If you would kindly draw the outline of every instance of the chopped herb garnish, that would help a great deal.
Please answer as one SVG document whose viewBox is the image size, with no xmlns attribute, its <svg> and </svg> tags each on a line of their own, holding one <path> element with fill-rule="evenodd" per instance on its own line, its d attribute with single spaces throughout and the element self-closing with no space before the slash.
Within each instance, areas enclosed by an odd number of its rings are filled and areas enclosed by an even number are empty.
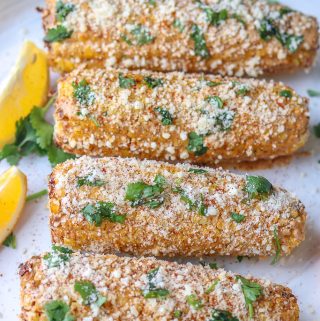
<svg viewBox="0 0 320 321">
<path fill-rule="evenodd" d="M 151 35 L 151 34 L 147 28 L 139 24 L 140 25 L 135 26 L 130 32 L 130 38 L 128 35 L 122 34 L 121 36 L 122 40 L 123 40 L 130 45 L 136 45 L 141 46 L 147 44 L 148 44 L 154 41 L 155 37 Z"/>
<path fill-rule="evenodd" d="M 55 146 L 53 142 L 53 126 L 45 120 L 45 116 L 53 102 L 56 96 L 53 96 L 44 107 L 34 107 L 30 114 L 16 122 L 16 130 L 15 141 L 11 144 L 6 144 L 0 152 L 0 161 L 6 158 L 10 165 L 17 165 L 20 159 L 25 156 L 32 154 L 36 154 L 40 156 L 47 155 L 52 166 L 54 166 L 62 161 L 75 156 L 63 152 L 63 151 Z M 62 160 L 62 155 L 65 158 Z"/>
<path fill-rule="evenodd" d="M 206 103 L 207 102 L 211 105 L 216 108 L 220 108 L 219 109 L 223 108 L 223 104 L 224 104 L 221 98 L 217 96 L 209 96 L 205 98 Z"/>
<path fill-rule="evenodd" d="M 136 83 L 137 82 L 133 79 L 128 77 L 123 76 L 122 72 L 121 74 L 120 72 L 118 77 L 119 81 L 119 87 L 124 89 L 128 89 L 135 85 Z"/>
<path fill-rule="evenodd" d="M 290 53 L 294 53 L 299 47 L 302 42 L 303 42 L 304 38 L 303 36 L 290 35 L 286 33 L 280 33 L 279 29 L 276 27 L 273 20 L 268 18 L 263 18 L 260 23 L 260 27 L 259 31 L 261 39 L 268 41 L 275 37 L 283 46 L 287 48 Z"/>
<path fill-rule="evenodd" d="M 279 12 L 280 13 L 280 17 L 284 17 L 283 16 L 292 12 L 294 11 L 290 8 L 288 7 L 282 7 Z"/>
<path fill-rule="evenodd" d="M 173 124 L 173 117 L 170 112 L 166 109 L 161 107 L 156 107 L 154 110 L 158 112 L 161 116 L 161 121 L 164 126 Z"/>
<path fill-rule="evenodd" d="M 286 47 L 290 53 L 292 53 L 296 52 L 300 45 L 304 40 L 304 36 L 301 36 L 291 35 L 283 33 L 276 38 L 282 43 L 282 45 Z"/>
<path fill-rule="evenodd" d="M 218 280 L 215 280 L 205 291 L 206 294 L 208 294 L 214 291 L 216 286 L 219 282 Z"/>
<path fill-rule="evenodd" d="M 186 297 L 187 302 L 193 309 L 198 310 L 202 308 L 203 306 L 203 304 L 201 300 L 199 299 L 198 298 L 195 294 L 191 294 Z"/>
<path fill-rule="evenodd" d="M 182 24 L 181 20 L 177 19 L 175 19 L 173 23 L 174 28 L 178 29 L 180 31 L 178 32 L 183 32 L 183 31 L 185 27 L 183 23 Z"/>
<path fill-rule="evenodd" d="M 142 290 L 142 296 L 143 294 L 144 298 L 150 299 L 148 298 L 164 298 L 168 296 L 169 295 L 169 291 L 167 289 L 163 288 L 158 288 L 156 282 L 157 275 L 159 271 L 160 268 L 158 267 L 148 272 L 147 276 L 148 280 L 148 284 L 146 289 Z"/>
<path fill-rule="evenodd" d="M 107 300 L 107 298 L 101 295 L 96 289 L 95 285 L 89 281 L 75 281 L 74 290 L 79 293 L 83 301 L 84 306 L 85 305 L 90 305 L 92 304 L 98 307 L 102 306 Z"/>
<path fill-rule="evenodd" d="M 242 262 L 244 258 L 250 259 L 250 257 L 248 256 L 237 256 L 237 259 L 240 264 Z"/>
<path fill-rule="evenodd" d="M 208 173 L 208 171 L 200 168 L 191 168 L 187 171 L 189 172 L 197 174 L 203 174 Z"/>
<path fill-rule="evenodd" d="M 42 190 L 38 192 L 27 196 L 26 199 L 27 202 L 32 201 L 43 196 L 48 194 L 48 190 L 47 189 L 43 189 L 45 190 Z"/>
<path fill-rule="evenodd" d="M 148 3 L 153 6 L 156 6 L 156 0 L 148 0 Z"/>
<path fill-rule="evenodd" d="M 48 319 L 48 321 L 76 321 L 75 317 L 70 314 L 70 308 L 65 302 L 58 300 L 54 300 L 47 302 L 44 306 L 44 308 L 45 314 Z"/>
<path fill-rule="evenodd" d="M 318 124 L 313 127 L 315 136 L 318 138 L 320 138 L 320 123 Z"/>
<path fill-rule="evenodd" d="M 240 223 L 245 219 L 245 216 L 237 213 L 235 212 L 231 212 L 231 217 L 235 222 Z"/>
<path fill-rule="evenodd" d="M 279 92 L 279 95 L 282 97 L 288 98 L 292 98 L 292 92 L 289 90 L 283 90 Z"/>
<path fill-rule="evenodd" d="M 69 261 L 70 257 L 70 256 L 73 252 L 73 251 L 67 248 L 62 246 L 52 245 L 52 252 L 48 253 L 43 257 L 45 262 L 48 267 L 48 268 L 59 267 Z"/>
<path fill-rule="evenodd" d="M 218 26 L 222 22 L 228 19 L 228 11 L 225 9 L 224 9 L 220 11 L 214 11 L 213 9 L 206 5 L 202 3 L 203 2 L 199 0 L 195 1 L 199 4 L 199 8 L 200 8 L 205 12 L 207 20 L 211 25 Z"/>
<path fill-rule="evenodd" d="M 169 295 L 169 291 L 167 289 L 163 289 L 159 288 L 160 289 L 156 289 L 144 290 L 143 293 L 144 298 L 150 299 L 151 298 L 164 298 L 168 296 Z"/>
<path fill-rule="evenodd" d="M 180 318 L 182 315 L 182 311 L 180 310 L 175 310 L 173 316 L 176 318 Z"/>
<path fill-rule="evenodd" d="M 149 76 L 145 77 L 144 76 L 144 81 L 147 85 L 149 88 L 153 89 L 159 86 L 163 86 L 163 80 L 159 78 L 153 78 Z"/>
<path fill-rule="evenodd" d="M 149 185 L 141 181 L 134 183 L 128 184 L 125 199 L 131 201 L 131 206 L 134 207 L 145 205 L 153 209 L 158 207 L 164 203 L 164 197 L 162 193 L 164 191 L 165 179 L 163 176 L 158 174 L 154 180 L 155 185 Z"/>
<path fill-rule="evenodd" d="M 242 25 L 246 26 L 246 22 L 242 16 L 235 13 L 231 15 L 231 19 L 232 18 L 236 20 L 242 24 Z"/>
<path fill-rule="evenodd" d="M 278 232 L 277 228 L 275 226 L 273 232 L 274 241 L 276 248 L 276 253 L 273 259 L 271 264 L 273 265 L 277 263 L 279 260 L 281 256 L 281 243 L 279 239 Z"/>
<path fill-rule="evenodd" d="M 242 290 L 249 313 L 249 318 L 253 318 L 254 314 L 254 311 L 253 304 L 262 294 L 263 293 L 262 288 L 258 283 L 252 282 L 240 276 L 237 276 L 236 279 L 240 281 Z"/>
<path fill-rule="evenodd" d="M 246 179 L 246 185 L 244 190 L 248 193 L 249 200 L 250 199 L 264 199 L 268 197 L 271 193 L 273 188 L 271 183 L 265 178 L 261 176 L 247 176 Z"/>
<path fill-rule="evenodd" d="M 239 319 L 235 317 L 233 317 L 231 313 L 228 311 L 216 309 L 213 309 L 212 312 L 211 318 L 207 321 L 239 321 Z"/>
<path fill-rule="evenodd" d="M 224 84 L 221 82 L 207 81 L 205 81 L 207 86 L 211 87 L 215 87 Z"/>
<path fill-rule="evenodd" d="M 239 96 L 244 96 L 248 94 L 250 90 L 249 89 L 247 85 L 245 84 L 243 84 L 239 82 L 232 82 L 234 87 L 236 87 L 236 95 Z"/>
<path fill-rule="evenodd" d="M 72 30 L 67 30 L 66 27 L 62 26 L 63 25 L 59 25 L 55 28 L 53 28 L 49 29 L 45 37 L 44 36 L 44 41 L 49 43 L 58 42 L 62 42 L 62 41 L 71 37 L 73 32 Z"/>
<path fill-rule="evenodd" d="M 16 249 L 16 238 L 14 234 L 12 233 L 10 234 L 9 234 L 5 240 L 4 240 L 2 244 L 7 247 L 11 247 L 12 249 Z"/>
<path fill-rule="evenodd" d="M 212 262 L 208 264 L 210 268 L 215 270 L 219 268 L 218 267 L 217 263 L 213 262 Z"/>
<path fill-rule="evenodd" d="M 202 31 L 198 26 L 194 24 L 192 27 L 191 32 L 191 38 L 194 42 L 194 52 L 196 56 L 200 56 L 202 58 L 207 58 L 210 56 L 209 51 L 207 47 L 206 42 L 204 35 Z"/>
<path fill-rule="evenodd" d="M 208 148 L 204 146 L 204 137 L 203 135 L 199 135 L 195 132 L 190 132 L 188 135 L 189 142 L 188 143 L 187 150 L 194 153 L 196 156 L 200 156 L 206 153 L 208 149 Z"/>
<path fill-rule="evenodd" d="M 74 89 L 73 94 L 74 97 L 80 105 L 87 106 L 92 105 L 95 99 L 95 95 L 87 81 L 84 79 L 79 82 L 80 83 L 73 82 L 72 85 Z"/>
<path fill-rule="evenodd" d="M 89 204 L 82 209 L 81 211 L 83 215 L 90 224 L 94 224 L 96 226 L 100 226 L 104 220 L 107 220 L 114 223 L 118 223 L 122 224 L 125 222 L 126 216 L 125 214 L 121 215 L 117 213 L 116 212 L 114 208 L 115 208 L 115 204 L 111 202 L 104 202 L 100 201 L 95 204 Z"/>
<path fill-rule="evenodd" d="M 184 190 L 179 186 L 176 187 L 171 190 L 176 193 L 180 194 L 180 197 L 183 202 L 186 203 L 189 210 L 197 210 L 198 214 L 204 216 L 208 215 L 207 214 L 207 207 L 204 203 L 203 201 L 203 197 L 202 193 L 200 196 L 200 200 L 195 201 L 190 198 L 187 194 L 185 190 Z"/>
<path fill-rule="evenodd" d="M 98 179 L 94 179 L 90 176 L 87 176 L 83 177 L 78 177 L 77 180 L 77 185 L 78 187 L 85 186 L 101 186 L 105 185 L 105 181 Z"/>
<path fill-rule="evenodd" d="M 65 3 L 60 0 L 58 0 L 56 6 L 56 18 L 58 22 L 63 22 L 70 13 L 75 9 L 75 5 L 70 3 Z"/>
<path fill-rule="evenodd" d="M 274 25 L 272 20 L 267 18 L 263 18 L 260 23 L 260 27 L 259 31 L 261 39 L 268 41 L 270 40 L 277 35 L 278 32 L 276 27 Z"/>
<path fill-rule="evenodd" d="M 307 91 L 309 96 L 312 97 L 320 97 L 320 91 L 312 90 L 311 89 Z"/>
</svg>

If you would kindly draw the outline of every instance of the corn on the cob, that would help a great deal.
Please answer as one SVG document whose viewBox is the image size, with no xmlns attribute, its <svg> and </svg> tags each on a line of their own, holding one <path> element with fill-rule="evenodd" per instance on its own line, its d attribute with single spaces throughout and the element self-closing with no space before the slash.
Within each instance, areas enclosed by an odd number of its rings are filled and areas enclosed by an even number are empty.
<svg viewBox="0 0 320 321">
<path fill-rule="evenodd" d="M 54 253 L 32 258 L 20 267 L 21 285 L 21 297 L 22 311 L 19 319 L 26 321 L 42 321 L 47 320 L 45 313 L 51 315 L 58 310 L 69 317 L 62 320 L 121 321 L 164 321 L 175 320 L 196 321 L 219 320 L 242 321 L 248 320 L 265 321 L 295 321 L 299 319 L 299 308 L 295 297 L 289 288 L 262 280 L 251 278 L 244 278 L 221 269 L 213 270 L 207 266 L 193 265 L 189 263 L 185 265 L 148 258 L 125 258 L 112 255 L 64 254 L 56 250 Z M 248 300 L 249 292 L 254 293 Z"/>
<path fill-rule="evenodd" d="M 303 204 L 284 190 L 271 185 L 266 179 L 254 176 L 243 176 L 232 174 L 226 171 L 203 168 L 193 168 L 188 165 L 173 165 L 161 162 L 149 161 L 141 161 L 134 159 L 108 158 L 96 159 L 88 157 L 82 157 L 76 160 L 68 161 L 56 167 L 50 177 L 49 190 L 50 224 L 52 240 L 55 244 L 63 244 L 75 249 L 104 253 L 123 252 L 139 255 L 172 256 L 198 256 L 209 255 L 258 256 L 287 255 L 304 239 L 304 228 L 306 216 Z"/>
<path fill-rule="evenodd" d="M 300 97 L 291 89 L 281 83 L 267 82 L 263 80 L 249 80 L 185 74 L 176 72 L 167 74 L 142 71 L 129 72 L 110 69 L 87 69 L 81 68 L 59 81 L 55 117 L 55 139 L 57 144 L 66 151 L 76 154 L 95 156 L 112 156 L 133 157 L 171 161 L 184 161 L 211 166 L 221 162 L 253 161 L 259 159 L 272 159 L 276 157 L 291 154 L 304 144 L 308 136 L 308 115 L 307 99 Z"/>
<path fill-rule="evenodd" d="M 318 47 L 318 25 L 316 19 L 279 4 L 269 4 L 265 1 L 255 0 L 237 0 L 207 1 L 179 0 L 163 1 L 117 0 L 93 0 L 89 2 L 82 0 L 64 0 L 63 2 L 55 0 L 47 0 L 47 7 L 43 13 L 43 25 L 47 34 L 46 39 L 49 49 L 49 58 L 52 66 L 59 71 L 70 71 L 81 62 L 88 62 L 92 65 L 113 65 L 132 69 L 143 68 L 158 71 L 167 71 L 182 70 L 190 72 L 205 72 L 241 76 L 246 74 L 254 77 L 260 74 L 311 67 Z"/>
</svg>

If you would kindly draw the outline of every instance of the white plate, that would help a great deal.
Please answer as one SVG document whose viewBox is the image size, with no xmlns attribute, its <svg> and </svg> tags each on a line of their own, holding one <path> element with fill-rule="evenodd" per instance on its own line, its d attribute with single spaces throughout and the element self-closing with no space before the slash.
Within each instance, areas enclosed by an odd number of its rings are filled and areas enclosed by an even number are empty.
<svg viewBox="0 0 320 321">
<path fill-rule="evenodd" d="M 312 152 L 312 156 L 296 159 L 288 166 L 258 171 L 276 184 L 281 185 L 296 194 L 305 204 L 309 215 L 307 225 L 307 235 L 306 240 L 289 258 L 283 259 L 276 267 L 269 265 L 269 261 L 245 260 L 238 264 L 235 259 L 216 259 L 219 265 L 236 272 L 250 274 L 290 286 L 298 297 L 301 309 L 301 321 L 320 321 L 320 197 L 320 163 L 320 140 L 312 135 L 305 149 Z M 50 249 L 50 239 L 49 235 L 47 201 L 45 196 L 41 201 L 27 204 L 22 217 L 15 230 L 17 238 L 17 249 L 0 248 L 0 317 L 5 321 L 13 321 L 18 320 L 19 308 L 19 280 L 17 272 L 19 264 L 32 256 Z M 35 6 L 42 6 L 42 1 L 28 0 L 0 0 L 0 80 L 4 79 L 15 60 L 19 49 L 25 39 L 29 39 L 42 46 L 42 33 L 40 16 L 35 10 Z M 29 157 L 20 162 L 19 167 L 28 175 L 29 194 L 46 188 L 47 177 L 51 169 L 46 158 Z M 285 75 L 276 78 L 293 86 L 300 94 L 306 95 L 306 89 L 315 89 L 320 90 L 320 63 L 308 74 L 302 73 L 291 75 Z M 296 9 L 317 16 L 320 21 L 320 9 L 319 0 L 288 0 L 284 2 Z M 320 122 L 320 98 L 312 98 L 310 104 L 312 125 Z M 8 168 L 8 164 L 4 160 L 0 165 L 0 173 Z"/>
</svg>

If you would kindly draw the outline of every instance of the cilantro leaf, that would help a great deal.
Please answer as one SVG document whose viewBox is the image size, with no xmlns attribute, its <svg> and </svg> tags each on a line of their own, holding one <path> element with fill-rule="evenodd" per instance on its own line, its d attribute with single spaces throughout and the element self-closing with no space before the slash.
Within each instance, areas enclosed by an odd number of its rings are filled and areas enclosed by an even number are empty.
<svg viewBox="0 0 320 321">
<path fill-rule="evenodd" d="M 182 315 L 182 311 L 180 310 L 175 310 L 173 314 L 174 317 L 176 318 L 180 318 Z"/>
<path fill-rule="evenodd" d="M 186 297 L 187 302 L 193 309 L 198 310 L 202 308 L 203 308 L 204 305 L 203 304 L 201 300 L 197 298 L 198 297 L 194 294 L 191 294 Z"/>
<path fill-rule="evenodd" d="M 93 304 L 97 306 L 98 307 L 102 306 L 107 300 L 107 298 L 103 296 L 97 291 L 95 286 L 92 282 L 88 281 L 75 281 L 74 290 L 79 293 L 83 301 L 84 306 L 85 305 L 89 305 Z"/>
<path fill-rule="evenodd" d="M 70 314 L 70 308 L 65 302 L 58 300 L 54 300 L 47 302 L 44 306 L 45 313 L 48 319 L 48 321 L 76 321 L 75 317 Z"/>
<path fill-rule="evenodd" d="M 315 136 L 318 138 L 320 138 L 320 123 L 318 124 L 313 127 Z"/>
<path fill-rule="evenodd" d="M 134 207 L 145 205 L 153 209 L 158 207 L 164 203 L 164 197 L 162 193 L 164 190 L 165 178 L 161 175 L 157 175 L 154 180 L 155 185 L 149 185 L 141 181 L 136 182 L 128 184 L 126 192 L 125 199 L 131 201 L 131 206 Z"/>
<path fill-rule="evenodd" d="M 79 82 L 80 83 L 73 82 L 72 85 L 74 89 L 73 94 L 74 98 L 78 101 L 79 104 L 83 106 L 87 106 L 92 105 L 95 99 L 95 93 L 92 91 L 90 86 L 88 82 L 84 79 Z"/>
<path fill-rule="evenodd" d="M 127 77 L 126 77 L 121 73 L 120 72 L 118 76 L 119 82 L 119 87 L 124 89 L 128 89 L 130 88 L 136 84 L 136 81 L 134 79 Z"/>
<path fill-rule="evenodd" d="M 32 126 L 35 131 L 36 137 L 36 141 L 39 147 L 44 150 L 50 147 L 52 143 L 53 131 L 53 126 L 47 122 L 44 118 L 46 111 L 45 109 L 35 107 L 31 112 L 29 118 L 30 116 L 30 122 Z"/>
<path fill-rule="evenodd" d="M 12 249 L 16 249 L 16 238 L 14 234 L 12 233 L 8 235 L 7 238 L 3 241 L 3 245 L 7 247 L 11 247 Z"/>
<path fill-rule="evenodd" d="M 35 153 L 39 155 L 43 155 L 47 152 L 39 146 L 37 142 L 38 139 L 36 130 L 32 127 L 29 115 L 27 117 L 19 120 L 16 124 L 16 135 L 14 143 L 5 145 L 0 154 L 0 160 L 7 159 L 10 165 L 16 165 L 22 157 L 26 156 L 30 154 Z"/>
<path fill-rule="evenodd" d="M 114 208 L 115 208 L 115 204 L 111 202 L 104 202 L 100 201 L 95 204 L 89 204 L 82 209 L 81 211 L 83 215 L 90 224 L 94 224 L 96 226 L 100 226 L 104 220 L 107 220 L 114 223 L 118 223 L 123 224 L 125 221 L 126 217 L 125 213 L 124 215 L 117 214 Z"/>
<path fill-rule="evenodd" d="M 143 293 L 143 297 L 148 299 L 151 298 L 164 298 L 168 296 L 170 292 L 166 289 L 158 288 L 156 289 L 148 290 L 144 290 Z"/>
<path fill-rule="evenodd" d="M 273 265 L 277 263 L 279 260 L 281 256 L 281 243 L 279 239 L 278 232 L 277 228 L 275 226 L 274 229 L 273 234 L 274 238 L 274 242 L 276 247 L 276 253 L 273 259 L 271 264 Z"/>
<path fill-rule="evenodd" d="M 89 176 L 84 176 L 86 177 L 78 177 L 77 180 L 77 186 L 80 187 L 85 185 L 86 186 L 101 186 L 105 185 L 105 182 L 101 180 L 97 179 L 93 179 Z"/>
<path fill-rule="evenodd" d="M 292 92 L 289 90 L 283 90 L 279 92 L 279 95 L 282 97 L 288 98 L 292 98 Z"/>
<path fill-rule="evenodd" d="M 235 212 L 231 212 L 231 217 L 235 222 L 240 223 L 245 219 L 245 216 L 237 213 Z"/>
<path fill-rule="evenodd" d="M 151 35 L 150 31 L 145 27 L 140 24 L 134 27 L 130 32 L 130 36 L 123 34 L 121 36 L 122 40 L 124 40 L 127 44 L 132 45 L 136 45 L 141 46 L 147 44 L 148 44 L 154 41 L 155 37 Z"/>
<path fill-rule="evenodd" d="M 199 135 L 195 132 L 191 132 L 188 134 L 189 142 L 187 148 L 188 151 L 193 152 L 196 156 L 200 156 L 206 153 L 208 149 L 208 148 L 204 146 L 204 137 L 203 135 Z"/>
<path fill-rule="evenodd" d="M 60 0 L 58 0 L 56 6 L 56 17 L 57 21 L 62 22 L 63 22 L 70 13 L 75 9 L 75 5 L 70 3 L 64 3 Z"/>
<path fill-rule="evenodd" d="M 315 90 L 310 89 L 307 91 L 309 96 L 312 97 L 320 97 L 320 91 L 317 91 Z"/>
<path fill-rule="evenodd" d="M 62 42 L 62 41 L 71 37 L 73 33 L 73 30 L 67 30 L 67 28 L 61 25 L 59 25 L 55 28 L 53 28 L 49 29 L 45 37 L 44 36 L 44 41 L 49 43 L 58 42 Z"/>
<path fill-rule="evenodd" d="M 144 82 L 147 84 L 148 88 L 153 89 L 159 86 L 163 86 L 163 80 L 159 78 L 153 78 L 149 76 L 145 77 L 144 78 Z"/>
<path fill-rule="evenodd" d="M 180 33 L 182 33 L 185 27 L 181 20 L 179 19 L 175 19 L 173 23 L 173 27 L 179 30 Z"/>
<path fill-rule="evenodd" d="M 57 147 L 52 143 L 52 144 L 48 149 L 48 158 L 51 165 L 53 167 L 60 163 L 61 163 L 69 159 L 73 159 L 76 157 L 75 155 L 64 152 L 63 150 Z"/>
<path fill-rule="evenodd" d="M 240 281 L 242 290 L 248 310 L 249 310 L 249 317 L 253 319 L 254 313 L 253 303 L 263 294 L 263 288 L 258 283 L 252 282 L 240 276 L 237 276 L 236 279 Z"/>
<path fill-rule="evenodd" d="M 200 200 L 195 200 L 197 201 L 192 200 L 187 194 L 185 190 L 183 190 L 180 186 L 176 186 L 178 187 L 173 188 L 173 192 L 176 193 L 180 194 L 180 199 L 185 203 L 186 203 L 189 210 L 197 210 L 198 214 L 205 216 L 207 215 L 207 209 L 208 209 L 204 202 L 202 193 L 200 196 Z"/>
<path fill-rule="evenodd" d="M 16 122 L 16 134 L 14 143 L 5 145 L 3 149 L 0 152 L 0 161 L 6 158 L 10 165 L 16 165 L 22 157 L 29 155 L 33 153 L 37 154 L 40 156 L 47 155 L 52 166 L 76 156 L 65 153 L 54 145 L 53 140 L 53 126 L 45 120 L 45 116 L 49 108 L 52 104 L 56 97 L 57 96 L 53 96 L 44 107 L 34 107 L 29 115 Z"/>
<path fill-rule="evenodd" d="M 289 53 L 294 53 L 299 47 L 304 40 L 304 37 L 301 35 L 290 35 L 286 33 L 281 33 L 279 29 L 275 24 L 273 20 L 265 17 L 260 22 L 260 26 L 259 31 L 261 39 L 268 41 L 275 37 L 284 47 L 288 49 Z"/>
<path fill-rule="evenodd" d="M 257 199 L 264 199 L 268 197 L 271 193 L 273 188 L 271 183 L 265 178 L 261 176 L 246 176 L 246 185 L 244 189 L 247 192 L 250 199 L 256 198 Z"/>
<path fill-rule="evenodd" d="M 210 56 L 209 51 L 207 47 L 205 38 L 203 33 L 199 26 L 198 27 L 195 23 L 192 27 L 191 32 L 191 38 L 194 42 L 194 52 L 196 56 L 199 56 L 204 59 L 209 57 Z"/>
<path fill-rule="evenodd" d="M 206 294 L 208 294 L 214 291 L 214 290 L 216 286 L 219 282 L 218 280 L 215 280 L 205 291 Z"/>
<path fill-rule="evenodd" d="M 208 171 L 204 169 L 198 168 L 191 168 L 187 171 L 195 174 L 204 174 L 208 173 Z"/>
<path fill-rule="evenodd" d="M 235 317 L 233 317 L 231 313 L 228 311 L 216 309 L 213 309 L 212 311 L 211 318 L 207 321 L 239 321 L 239 319 Z"/>
<path fill-rule="evenodd" d="M 148 284 L 146 289 L 142 290 L 142 296 L 143 294 L 144 298 L 150 299 L 148 298 L 164 298 L 168 296 L 169 295 L 169 291 L 167 289 L 163 288 L 158 288 L 156 284 L 156 279 L 160 268 L 159 267 L 154 269 L 153 269 L 147 273 Z"/>
<path fill-rule="evenodd" d="M 207 96 L 205 99 L 205 101 L 211 105 L 216 108 L 220 108 L 219 109 L 223 108 L 224 103 L 223 102 L 221 98 L 217 96 Z"/>
<path fill-rule="evenodd" d="M 70 256 L 73 252 L 73 251 L 67 248 L 62 246 L 52 245 L 52 250 L 51 252 L 46 254 L 43 258 L 48 268 L 59 267 L 69 261 L 70 257 Z"/>
<path fill-rule="evenodd" d="M 171 113 L 166 109 L 161 107 L 156 107 L 154 110 L 158 112 L 161 116 L 162 118 L 161 120 L 162 124 L 166 126 L 169 125 L 173 124 L 173 117 Z"/>
</svg>

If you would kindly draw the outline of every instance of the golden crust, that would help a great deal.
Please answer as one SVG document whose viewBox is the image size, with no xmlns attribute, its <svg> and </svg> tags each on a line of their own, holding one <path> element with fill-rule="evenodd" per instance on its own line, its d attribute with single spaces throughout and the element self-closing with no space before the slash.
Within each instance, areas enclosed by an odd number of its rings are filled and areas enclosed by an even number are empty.
<svg viewBox="0 0 320 321">
<path fill-rule="evenodd" d="M 79 320 L 86 317 L 93 321 L 130 321 L 134 320 L 147 321 L 175 320 L 174 311 L 178 310 L 182 312 L 182 318 L 186 321 L 204 321 L 209 319 L 214 308 L 228 311 L 240 321 L 248 320 L 248 311 L 245 304 L 240 282 L 233 273 L 227 272 L 221 269 L 215 270 L 205 267 L 188 264 L 184 265 L 148 258 L 127 258 L 110 255 L 86 255 L 77 253 L 72 255 L 69 261 L 57 268 L 48 268 L 43 261 L 43 257 L 34 257 L 24 264 L 21 276 L 21 309 L 20 320 L 25 321 L 43 321 L 47 320 L 44 314 L 43 307 L 46 302 L 53 300 L 62 300 L 70 306 L 71 313 Z M 249 277 L 248 279 L 259 284 L 263 290 L 263 295 L 253 304 L 254 310 L 253 321 L 297 321 L 299 317 L 299 309 L 296 298 L 287 287 L 270 283 L 270 282 Z M 80 296 L 73 289 L 75 281 L 84 279 L 92 282 L 100 293 L 107 298 L 107 302 L 98 310 L 82 304 Z M 155 268 L 159 268 L 159 281 L 169 292 L 169 296 L 165 299 L 145 299 L 141 294 L 141 290 L 146 284 L 146 274 Z M 196 310 L 192 309 L 186 301 L 186 295 L 194 294 L 203 302 L 203 308 Z M 216 280 L 216 287 L 209 293 L 204 292 Z"/>
<path fill-rule="evenodd" d="M 253 199 L 245 202 L 247 195 L 244 190 L 246 183 L 245 177 L 220 170 L 206 169 L 208 173 L 202 174 L 191 173 L 189 165 L 172 165 L 160 162 L 131 159 L 111 158 L 95 159 L 88 157 L 81 158 L 58 165 L 50 176 L 49 189 L 50 226 L 53 243 L 66 245 L 78 250 L 106 253 L 122 252 L 138 255 L 173 256 L 194 256 L 201 257 L 205 255 L 258 256 L 262 257 L 275 255 L 277 251 L 274 235 L 274 229 L 278 231 L 281 248 L 281 255 L 288 255 L 304 238 L 304 230 L 306 215 L 303 204 L 284 190 L 274 186 L 271 196 L 264 200 Z M 125 197 L 128 184 L 142 181 L 147 184 L 152 184 L 157 174 L 164 175 L 167 186 L 163 193 L 164 202 L 157 208 L 149 208 L 146 204 L 134 208 Z M 116 213 L 127 215 L 124 224 L 113 223 L 105 219 L 100 227 L 89 223 L 81 211 L 88 205 L 94 205 L 100 201 L 114 203 Z M 190 209 L 177 193 L 173 191 L 178 184 L 192 201 L 201 200 L 208 210 L 204 216 L 200 215 L 197 209 Z M 78 178 L 88 178 L 92 181 L 104 182 L 99 186 L 78 186 Z M 232 211 L 246 217 L 241 223 L 236 223 L 231 217 Z"/>
<path fill-rule="evenodd" d="M 65 151 L 79 155 L 135 157 L 176 162 L 188 162 L 213 166 L 221 162 L 254 161 L 260 159 L 270 159 L 291 154 L 304 145 L 308 136 L 308 125 L 309 121 L 308 100 L 301 97 L 290 88 L 281 83 L 267 82 L 263 80 L 228 78 L 207 75 L 205 79 L 201 75 L 177 73 L 157 73 L 145 71 L 131 71 L 111 69 L 88 69 L 81 67 L 59 81 L 55 115 L 55 142 Z M 72 83 L 79 83 L 85 79 L 88 83 L 95 98 L 92 104 L 83 107 L 75 98 Z M 189 148 L 189 135 L 193 132 L 203 137 L 203 144 L 208 150 L 200 155 Z M 157 110 L 158 106 L 172 113 L 173 123 L 168 126 L 162 124 L 161 118 Z M 128 89 L 120 88 L 118 78 L 120 73 L 136 81 L 136 85 Z M 163 85 L 152 89 L 147 86 L 144 80 L 145 76 L 163 80 Z M 223 108 L 217 108 L 209 103 L 207 98 L 218 96 L 223 102 Z M 280 97 L 282 91 L 288 91 L 292 94 L 291 98 Z M 244 95 L 239 94 L 240 88 L 247 88 Z M 205 85 L 209 81 L 217 85 L 212 87 Z M 230 127 L 221 128 L 225 124 Z"/>
<path fill-rule="evenodd" d="M 216 26 L 210 25 L 206 19 L 205 11 L 193 0 L 174 1 L 159 3 L 155 6 L 135 0 L 108 1 L 94 0 L 91 5 L 82 0 L 72 0 L 76 9 L 66 19 L 62 24 L 74 32 L 72 37 L 62 42 L 48 44 L 50 64 L 57 70 L 64 72 L 73 70 L 81 62 L 85 62 L 94 67 L 108 65 L 119 66 L 123 68 L 138 69 L 143 68 L 156 71 L 166 71 L 183 70 L 189 72 L 202 72 L 241 76 L 248 75 L 255 77 L 260 74 L 280 72 L 286 70 L 291 71 L 303 68 L 310 68 L 314 62 L 318 46 L 318 24 L 316 19 L 296 11 L 281 16 L 278 12 L 285 7 L 277 4 L 269 4 L 265 1 L 254 1 L 244 0 L 240 6 L 229 1 L 222 1 L 218 6 L 214 0 L 207 0 L 208 5 L 217 10 L 227 8 L 229 18 Z M 259 34 L 258 27 L 265 16 L 274 18 L 283 34 L 292 33 L 296 36 L 304 36 L 304 41 L 295 52 L 291 52 L 274 37 L 268 41 L 261 39 Z M 122 40 L 132 25 L 138 25 L 147 26 L 151 34 L 155 39 L 151 42 L 144 45 L 130 45 Z M 206 59 L 195 55 L 194 44 L 191 35 L 194 23 L 200 27 L 204 35 L 210 56 Z M 55 0 L 47 0 L 47 7 L 43 13 L 43 25 L 46 32 L 57 25 L 55 18 Z M 177 18 L 183 22 L 183 29 L 180 33 L 173 25 Z"/>
</svg>

